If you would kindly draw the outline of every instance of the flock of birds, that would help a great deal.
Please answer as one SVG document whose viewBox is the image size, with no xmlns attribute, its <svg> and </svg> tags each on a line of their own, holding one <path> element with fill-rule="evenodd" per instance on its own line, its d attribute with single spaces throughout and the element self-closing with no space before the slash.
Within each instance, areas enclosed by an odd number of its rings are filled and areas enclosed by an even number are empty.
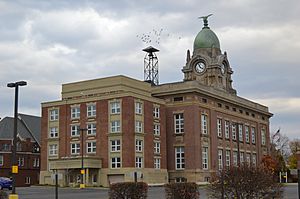
<svg viewBox="0 0 300 199">
<path fill-rule="evenodd" d="M 170 34 L 171 33 L 166 33 L 163 28 L 157 29 L 159 30 L 154 29 L 151 31 L 147 33 L 142 33 L 141 35 L 137 35 L 135 36 L 143 42 L 143 43 L 148 44 L 153 43 L 158 45 L 160 44 L 163 37 L 174 37 L 180 40 L 183 37 L 179 36 L 175 36 Z"/>
</svg>

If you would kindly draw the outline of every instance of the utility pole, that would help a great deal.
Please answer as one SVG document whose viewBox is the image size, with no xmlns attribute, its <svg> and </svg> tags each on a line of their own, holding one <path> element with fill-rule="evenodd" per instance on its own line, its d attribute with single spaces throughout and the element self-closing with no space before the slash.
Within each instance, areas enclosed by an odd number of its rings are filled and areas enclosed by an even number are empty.
<svg viewBox="0 0 300 199">
<path fill-rule="evenodd" d="M 87 131 L 87 129 L 83 128 L 80 129 L 81 135 L 81 173 L 80 171 L 81 175 L 81 180 L 80 189 L 84 189 L 85 187 L 84 177 L 85 177 L 84 161 L 84 155 L 83 151 L 84 149 L 83 145 L 84 131 Z"/>
</svg>

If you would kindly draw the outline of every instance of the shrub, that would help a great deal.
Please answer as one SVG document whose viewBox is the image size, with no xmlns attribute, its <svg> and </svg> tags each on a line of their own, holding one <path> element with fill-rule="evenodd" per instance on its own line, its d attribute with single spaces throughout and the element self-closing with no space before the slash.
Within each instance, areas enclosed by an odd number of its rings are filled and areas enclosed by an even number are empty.
<svg viewBox="0 0 300 199">
<path fill-rule="evenodd" d="M 1 190 L 0 191 L 0 199 L 8 199 L 8 194 L 5 192 Z"/>
<path fill-rule="evenodd" d="M 227 198 L 248 199 L 248 198 L 255 199 L 261 199 L 268 198 L 277 197 L 281 195 L 281 188 L 280 184 L 276 182 L 276 179 L 271 171 L 265 169 L 260 167 L 252 167 L 245 164 L 238 167 L 232 167 L 224 169 L 216 174 L 212 179 L 211 183 L 209 186 L 209 193 L 212 198 L 219 198 L 223 199 Z"/>
<path fill-rule="evenodd" d="M 199 193 L 198 187 L 196 183 L 185 182 L 183 183 L 176 183 L 166 184 L 165 187 L 166 199 L 198 199 L 200 194 Z"/>
<path fill-rule="evenodd" d="M 110 186 L 109 194 L 109 198 L 112 199 L 145 199 L 147 198 L 148 186 L 146 183 L 142 182 L 136 182 L 138 183 L 132 182 L 125 182 L 121 183 L 115 183 Z"/>
</svg>

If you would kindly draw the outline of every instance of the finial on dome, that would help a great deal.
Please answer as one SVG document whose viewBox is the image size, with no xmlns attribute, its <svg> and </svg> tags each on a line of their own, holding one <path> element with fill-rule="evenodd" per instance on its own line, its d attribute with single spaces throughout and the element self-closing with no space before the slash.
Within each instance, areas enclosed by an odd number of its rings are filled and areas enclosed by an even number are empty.
<svg viewBox="0 0 300 199">
<path fill-rule="evenodd" d="M 208 25 L 208 17 L 212 16 L 214 14 L 210 14 L 206 16 L 198 17 L 199 19 L 203 19 L 204 25 L 203 29 L 204 28 L 209 28 Z"/>
</svg>

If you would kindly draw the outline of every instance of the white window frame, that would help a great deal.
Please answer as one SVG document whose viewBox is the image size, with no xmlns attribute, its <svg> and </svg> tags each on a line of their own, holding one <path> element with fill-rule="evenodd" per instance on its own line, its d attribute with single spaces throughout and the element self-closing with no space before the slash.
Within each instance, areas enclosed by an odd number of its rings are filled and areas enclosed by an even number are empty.
<svg viewBox="0 0 300 199">
<path fill-rule="evenodd" d="M 96 115 L 96 104 L 88 104 L 87 107 L 87 117 L 95 117 Z"/>
<path fill-rule="evenodd" d="M 142 121 L 136 120 L 135 123 L 135 132 L 138 133 L 142 133 L 143 132 L 142 128 L 143 130 L 143 125 Z"/>
<path fill-rule="evenodd" d="M 79 119 L 80 117 L 80 106 L 74 106 L 76 107 L 71 107 L 71 119 Z"/>
<path fill-rule="evenodd" d="M 154 169 L 160 169 L 161 167 L 161 159 L 159 158 L 154 158 Z"/>
<path fill-rule="evenodd" d="M 227 120 L 225 120 L 225 138 L 228 139 L 230 138 L 230 122 Z"/>
<path fill-rule="evenodd" d="M 246 153 L 246 161 L 249 166 L 251 162 L 251 154 L 250 153 Z"/>
<path fill-rule="evenodd" d="M 222 119 L 221 118 L 217 118 L 217 133 L 218 137 L 222 137 Z"/>
<path fill-rule="evenodd" d="M 110 151 L 113 152 L 120 152 L 121 150 L 121 140 L 120 139 L 116 139 L 114 140 L 110 140 Z"/>
<path fill-rule="evenodd" d="M 24 157 L 19 157 L 18 160 L 18 166 L 24 166 Z"/>
<path fill-rule="evenodd" d="M 139 139 L 136 139 L 135 142 L 135 146 L 136 152 L 143 152 L 143 140 Z"/>
<path fill-rule="evenodd" d="M 175 169 L 177 170 L 181 170 L 185 169 L 185 156 L 184 147 L 182 146 L 178 147 L 175 147 Z"/>
<path fill-rule="evenodd" d="M 143 168 L 143 157 L 138 156 L 134 159 L 136 159 L 135 163 L 135 167 L 138 168 Z"/>
<path fill-rule="evenodd" d="M 112 169 L 116 169 L 121 168 L 121 157 L 112 157 L 111 160 L 111 167 Z"/>
<path fill-rule="evenodd" d="M 137 114 L 142 115 L 143 113 L 143 103 L 141 102 L 135 102 L 135 114 Z"/>
<path fill-rule="evenodd" d="M 160 148 L 161 149 L 160 141 L 154 141 L 154 153 L 156 154 L 160 154 L 160 150 L 161 152 Z"/>
<path fill-rule="evenodd" d="M 237 151 L 233 151 L 233 165 L 236 166 L 237 166 L 238 160 L 238 155 Z"/>
<path fill-rule="evenodd" d="M 154 118 L 159 119 L 160 117 L 160 107 L 156 106 L 154 106 L 153 111 L 153 116 Z"/>
<path fill-rule="evenodd" d="M 208 163 L 209 158 L 208 147 L 202 147 L 202 169 L 204 170 L 208 170 L 209 162 Z"/>
<path fill-rule="evenodd" d="M 266 132 L 265 128 L 262 128 L 261 131 L 261 135 L 262 145 L 266 145 Z"/>
<path fill-rule="evenodd" d="M 207 135 L 208 133 L 208 116 L 205 114 L 201 114 L 201 133 Z"/>
<path fill-rule="evenodd" d="M 30 184 L 31 182 L 31 178 L 27 176 L 25 178 L 25 184 Z"/>
<path fill-rule="evenodd" d="M 86 143 L 87 149 L 87 153 L 96 153 L 96 141 L 89 141 Z"/>
<path fill-rule="evenodd" d="M 58 144 L 49 144 L 49 151 L 48 155 L 51 156 L 57 156 L 58 154 Z"/>
<path fill-rule="evenodd" d="M 252 144 L 255 144 L 256 142 L 256 138 L 255 127 L 251 127 L 251 136 Z"/>
<path fill-rule="evenodd" d="M 4 164 L 4 159 L 3 155 L 0 155 L 0 166 L 3 166 Z"/>
<path fill-rule="evenodd" d="M 121 112 L 121 105 L 120 101 L 112 101 L 114 102 L 110 102 L 110 113 L 113 114 L 120 114 Z"/>
<path fill-rule="evenodd" d="M 218 169 L 221 170 L 223 169 L 223 150 L 222 149 L 218 149 Z"/>
<path fill-rule="evenodd" d="M 231 128 L 232 126 L 232 140 L 236 140 L 236 124 L 232 124 Z"/>
<path fill-rule="evenodd" d="M 154 128 L 153 132 L 154 130 L 154 135 L 157 136 L 161 135 L 160 134 L 160 124 L 156 123 L 154 123 Z"/>
<path fill-rule="evenodd" d="M 115 121 L 111 121 L 111 133 L 119 133 L 121 130 L 121 124 L 120 120 L 113 120 Z"/>
<path fill-rule="evenodd" d="M 244 138 L 243 137 L 243 125 L 242 124 L 238 124 L 239 134 L 239 141 L 242 142 L 243 142 Z"/>
<path fill-rule="evenodd" d="M 245 139 L 246 143 L 249 143 L 250 142 L 249 133 L 249 126 L 245 126 Z"/>
<path fill-rule="evenodd" d="M 178 114 L 174 114 L 174 126 L 175 134 L 180 134 L 184 133 L 184 114 L 182 113 L 176 113 Z"/>
<path fill-rule="evenodd" d="M 240 152 L 240 163 L 244 163 L 245 162 L 244 159 L 245 159 L 244 156 L 244 152 Z"/>
<path fill-rule="evenodd" d="M 50 127 L 49 130 L 49 138 L 57 138 L 58 136 L 58 127 Z"/>
<path fill-rule="evenodd" d="M 50 121 L 57 121 L 59 118 L 59 110 L 57 109 L 53 109 L 49 111 L 49 115 Z"/>
<path fill-rule="evenodd" d="M 81 146 L 80 148 L 80 143 L 72 143 L 70 144 L 71 146 L 71 152 L 70 150 L 71 154 L 72 155 L 76 155 L 80 154 Z"/>
<path fill-rule="evenodd" d="M 226 152 L 225 156 L 226 162 L 226 166 L 229 167 L 230 165 L 230 161 L 231 163 L 230 158 L 230 153 L 231 151 L 230 150 L 226 150 L 225 154 Z"/>
<path fill-rule="evenodd" d="M 87 135 L 96 135 L 96 123 L 88 123 L 87 126 Z"/>
<path fill-rule="evenodd" d="M 80 135 L 80 125 L 76 124 L 77 125 L 71 125 L 71 137 L 79 137 Z"/>
<path fill-rule="evenodd" d="M 258 166 L 256 165 L 257 163 L 257 157 L 256 153 L 253 153 L 252 156 L 252 165 L 254 166 Z"/>
</svg>

